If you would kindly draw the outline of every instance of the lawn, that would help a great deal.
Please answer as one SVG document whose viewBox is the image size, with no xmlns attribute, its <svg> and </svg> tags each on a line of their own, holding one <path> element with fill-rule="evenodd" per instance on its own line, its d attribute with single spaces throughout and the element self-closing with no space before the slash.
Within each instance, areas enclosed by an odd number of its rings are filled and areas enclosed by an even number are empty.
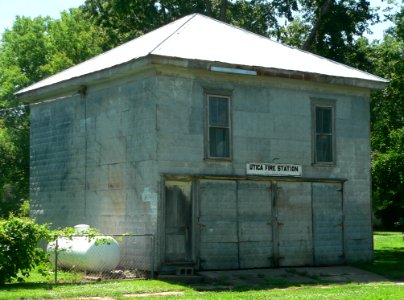
<svg viewBox="0 0 404 300">
<path fill-rule="evenodd" d="M 158 280 L 121 280 L 86 283 L 61 283 L 56 285 L 51 283 L 51 279 L 47 282 L 38 283 L 39 278 L 33 277 L 34 282 L 8 284 L 0 288 L 0 299 L 86 299 L 91 300 L 134 299 L 140 296 L 144 299 L 154 299 L 158 297 L 166 299 L 317 299 L 404 299 L 404 286 L 393 281 L 404 281 L 404 243 L 401 233 L 378 232 L 374 234 L 375 244 L 375 259 L 373 263 L 357 265 L 356 266 L 382 275 L 389 279 L 385 282 L 377 282 L 364 284 L 354 283 L 334 283 L 320 282 L 315 285 L 283 282 L 268 279 L 265 284 L 258 286 L 229 286 L 219 282 L 215 284 L 196 284 L 192 285 L 176 284 Z"/>
<path fill-rule="evenodd" d="M 374 242 L 375 246 L 374 255 L 374 259 L 373 263 L 356 265 L 356 266 L 369 271 L 382 275 L 387 278 L 392 280 L 403 281 L 404 283 L 404 243 L 403 234 L 394 232 L 374 232 Z"/>
</svg>

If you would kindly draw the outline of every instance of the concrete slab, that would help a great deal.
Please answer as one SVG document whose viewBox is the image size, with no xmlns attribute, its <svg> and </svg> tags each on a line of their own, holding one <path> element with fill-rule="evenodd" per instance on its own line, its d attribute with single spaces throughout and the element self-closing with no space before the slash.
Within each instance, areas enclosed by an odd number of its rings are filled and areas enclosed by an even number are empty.
<svg viewBox="0 0 404 300">
<path fill-rule="evenodd" d="M 349 266 L 333 266 L 331 267 L 310 267 L 288 268 L 264 269 L 235 270 L 219 271 L 205 271 L 199 272 L 199 275 L 205 278 L 205 281 L 223 285 L 232 286 L 283 285 L 306 284 L 337 283 L 358 282 L 358 283 L 381 282 L 390 281 L 382 276 L 366 271 Z"/>
</svg>

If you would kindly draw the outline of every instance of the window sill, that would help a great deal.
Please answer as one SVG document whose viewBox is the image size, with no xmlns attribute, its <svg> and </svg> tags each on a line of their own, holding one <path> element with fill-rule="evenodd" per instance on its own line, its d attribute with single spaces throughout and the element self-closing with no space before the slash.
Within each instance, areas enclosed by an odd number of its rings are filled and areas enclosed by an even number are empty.
<svg viewBox="0 0 404 300">
<path fill-rule="evenodd" d="M 232 161 L 232 159 L 230 158 L 214 158 L 211 157 L 203 159 L 208 162 L 221 163 L 231 163 Z"/>
<path fill-rule="evenodd" d="M 329 168 L 336 167 L 336 163 L 332 162 L 318 162 L 316 163 L 312 163 L 312 166 L 315 167 L 327 167 Z"/>
</svg>

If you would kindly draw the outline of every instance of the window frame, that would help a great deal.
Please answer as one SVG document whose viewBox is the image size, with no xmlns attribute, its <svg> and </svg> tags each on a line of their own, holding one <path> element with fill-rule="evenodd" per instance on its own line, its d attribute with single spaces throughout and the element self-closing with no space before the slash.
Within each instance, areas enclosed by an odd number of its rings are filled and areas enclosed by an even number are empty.
<svg viewBox="0 0 404 300">
<path fill-rule="evenodd" d="M 312 164 L 316 166 L 335 166 L 337 161 L 336 156 L 336 100 L 326 99 L 312 99 L 312 133 Z M 327 133 L 317 133 L 317 108 L 324 108 L 331 109 L 331 127 L 332 133 L 327 135 L 331 135 L 331 151 L 332 159 L 329 161 L 319 161 L 317 154 L 317 135 L 324 135 Z"/>
<path fill-rule="evenodd" d="M 209 160 L 220 161 L 231 161 L 233 153 L 232 140 L 232 91 L 220 90 L 216 90 L 206 89 L 204 90 L 205 126 L 205 159 Z M 221 128 L 225 128 L 229 130 L 228 137 L 228 141 L 229 155 L 224 157 L 212 156 L 210 150 L 211 143 L 210 136 L 210 129 L 211 127 Z M 227 100 L 227 104 L 228 116 L 227 114 L 228 122 L 228 126 L 226 127 L 218 126 L 214 126 L 210 124 L 210 109 L 209 102 L 211 97 L 223 98 Z"/>
</svg>

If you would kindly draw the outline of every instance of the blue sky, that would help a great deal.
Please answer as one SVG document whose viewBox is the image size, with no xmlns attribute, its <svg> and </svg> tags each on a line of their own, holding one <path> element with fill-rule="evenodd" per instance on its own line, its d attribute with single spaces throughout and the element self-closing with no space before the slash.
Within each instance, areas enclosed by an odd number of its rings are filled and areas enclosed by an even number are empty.
<svg viewBox="0 0 404 300">
<path fill-rule="evenodd" d="M 70 8 L 79 6 L 85 2 L 85 0 L 0 0 L 0 34 L 3 33 L 5 28 L 11 28 L 16 16 L 28 16 L 33 18 L 39 16 L 49 16 L 53 18 L 59 18 L 61 12 Z"/>
<path fill-rule="evenodd" d="M 0 0 L 0 34 L 2 34 L 5 28 L 11 28 L 16 16 L 16 15 L 34 17 L 41 16 L 49 16 L 53 18 L 58 18 L 61 11 L 65 10 L 72 7 L 77 7 L 85 2 L 85 0 Z M 365 35 L 370 39 L 381 39 L 383 36 L 383 31 L 391 25 L 391 23 L 382 23 L 372 27 L 373 35 Z M 372 6 L 383 6 L 386 1 L 382 2 L 382 0 L 370 0 Z"/>
</svg>

